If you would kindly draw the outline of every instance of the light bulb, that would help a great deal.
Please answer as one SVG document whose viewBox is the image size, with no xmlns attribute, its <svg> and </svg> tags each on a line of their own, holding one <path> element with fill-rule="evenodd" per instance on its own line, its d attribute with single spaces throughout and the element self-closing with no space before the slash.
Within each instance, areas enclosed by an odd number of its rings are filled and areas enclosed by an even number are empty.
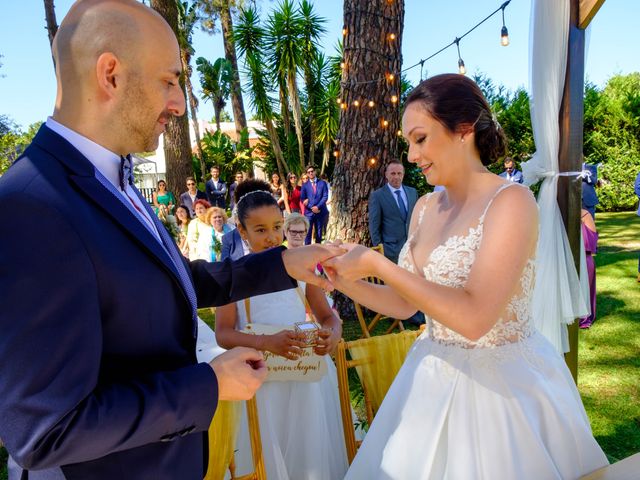
<svg viewBox="0 0 640 480">
<path fill-rule="evenodd" d="M 504 46 L 508 46 L 510 44 L 508 30 L 506 26 L 503 26 L 501 30 L 501 45 Z"/>
<path fill-rule="evenodd" d="M 342 102 L 342 99 L 340 98 L 339 98 L 335 101 L 339 104 L 343 103 Z"/>
<path fill-rule="evenodd" d="M 398 130 L 397 132 L 397 136 L 402 136 L 402 130 Z"/>
<path fill-rule="evenodd" d="M 393 41 L 394 39 L 395 41 L 396 37 L 395 33 L 390 33 L 388 36 L 389 40 Z"/>
<path fill-rule="evenodd" d="M 353 102 L 353 106 L 358 107 L 359 107 L 360 103 L 358 100 L 354 100 Z"/>
<path fill-rule="evenodd" d="M 345 36 L 347 35 L 347 29 L 346 27 L 342 29 L 342 33 L 344 37 Z"/>
<path fill-rule="evenodd" d="M 345 63 L 344 61 L 340 63 L 340 67 L 341 69 L 345 69 L 346 67 L 346 61 Z"/>
<path fill-rule="evenodd" d="M 339 156 L 339 152 L 338 150 L 334 150 L 333 155 L 333 156 L 337 158 Z"/>
<path fill-rule="evenodd" d="M 389 122 L 387 120 L 384 120 L 382 121 L 382 125 L 385 129 L 389 124 Z"/>
<path fill-rule="evenodd" d="M 375 166 L 377 162 L 377 159 L 374 157 L 372 157 L 368 159 L 368 165 L 371 167 Z"/>
<path fill-rule="evenodd" d="M 396 76 L 392 73 L 388 73 L 387 75 L 387 79 L 390 81 L 393 81 L 395 77 Z"/>
<path fill-rule="evenodd" d="M 374 101 L 370 100 L 368 102 L 368 106 L 372 108 L 372 107 L 376 106 L 375 105 Z"/>
<path fill-rule="evenodd" d="M 395 104 L 396 103 L 398 102 L 398 98 L 397 95 L 392 95 L 391 98 L 391 102 Z"/>
<path fill-rule="evenodd" d="M 340 105 L 343 110 L 347 108 L 347 104 L 345 103 L 341 103 Z"/>
<path fill-rule="evenodd" d="M 459 73 L 462 75 L 465 75 L 466 73 L 466 68 L 463 60 L 460 58 L 458 62 L 459 69 Z"/>
</svg>

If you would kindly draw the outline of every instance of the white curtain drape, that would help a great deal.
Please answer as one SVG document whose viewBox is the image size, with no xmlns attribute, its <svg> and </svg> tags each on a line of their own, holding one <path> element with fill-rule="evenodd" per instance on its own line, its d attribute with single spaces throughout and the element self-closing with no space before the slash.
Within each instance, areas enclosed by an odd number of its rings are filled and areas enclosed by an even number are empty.
<svg viewBox="0 0 640 480">
<path fill-rule="evenodd" d="M 540 332 L 547 337 L 560 353 L 568 352 L 567 325 L 577 318 L 588 314 L 588 307 L 583 295 L 557 201 L 558 160 L 560 137 L 558 121 L 565 79 L 570 15 L 569 0 L 532 0 L 530 35 L 530 74 L 531 118 L 536 152 L 530 160 L 522 165 L 525 181 L 529 185 L 543 180 L 538 197 L 540 220 L 536 281 L 533 297 L 533 313 L 535 325 Z"/>
</svg>

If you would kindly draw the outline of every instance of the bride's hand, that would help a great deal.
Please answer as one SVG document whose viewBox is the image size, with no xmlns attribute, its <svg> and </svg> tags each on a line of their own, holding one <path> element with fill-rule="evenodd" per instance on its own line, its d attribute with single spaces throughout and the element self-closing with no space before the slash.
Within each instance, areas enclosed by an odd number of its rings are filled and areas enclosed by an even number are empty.
<svg viewBox="0 0 640 480">
<path fill-rule="evenodd" d="M 345 282 L 351 282 L 375 275 L 375 262 L 376 258 L 379 254 L 366 247 L 355 244 L 346 243 L 339 246 L 348 252 L 343 255 L 338 257 L 334 257 L 322 263 L 329 278 L 336 288 L 340 289 L 338 285 L 344 285 Z"/>
</svg>

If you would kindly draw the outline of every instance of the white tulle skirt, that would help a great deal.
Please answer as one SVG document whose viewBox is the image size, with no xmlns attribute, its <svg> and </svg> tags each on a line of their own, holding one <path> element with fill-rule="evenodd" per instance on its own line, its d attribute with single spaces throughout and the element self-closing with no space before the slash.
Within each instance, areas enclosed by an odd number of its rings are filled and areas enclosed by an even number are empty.
<svg viewBox="0 0 640 480">
<path fill-rule="evenodd" d="M 607 459 L 592 435 L 588 419 L 573 380 L 562 358 L 541 334 L 535 333 L 524 341 L 489 349 L 464 349 L 435 343 L 424 334 L 417 340 L 384 400 L 346 477 L 350 480 L 390 479 L 399 480 L 450 479 L 472 480 L 527 479 L 575 479 L 607 464 Z"/>
<path fill-rule="evenodd" d="M 264 459 L 268 480 L 342 480 L 348 467 L 338 394 L 337 377 L 335 366 L 329 357 L 324 357 L 327 361 L 327 373 L 319 382 L 266 382 L 256 394 Z M 246 409 L 242 408 L 236 454 L 237 476 L 252 471 L 251 454 L 246 415 Z"/>
</svg>

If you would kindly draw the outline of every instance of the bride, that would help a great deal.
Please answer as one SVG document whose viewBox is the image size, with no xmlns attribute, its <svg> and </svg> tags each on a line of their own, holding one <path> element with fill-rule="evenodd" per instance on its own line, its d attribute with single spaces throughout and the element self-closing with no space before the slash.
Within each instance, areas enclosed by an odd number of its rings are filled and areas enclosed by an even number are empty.
<svg viewBox="0 0 640 480">
<path fill-rule="evenodd" d="M 403 133 L 409 144 L 408 161 L 417 164 L 431 185 L 444 185 L 445 190 L 422 197 L 414 209 L 408 240 L 400 255 L 399 267 L 363 246 L 347 245 L 348 253 L 325 263 L 335 286 L 356 301 L 391 317 L 407 318 L 420 309 L 427 316 L 427 327 L 413 347 L 389 391 L 347 475 L 346 479 L 573 479 L 607 464 L 607 459 L 593 437 L 579 394 L 563 359 L 533 327 L 530 302 L 534 282 L 538 216 L 536 201 L 528 188 L 507 182 L 485 168 L 505 153 L 505 138 L 477 84 L 462 75 L 446 74 L 426 79 L 409 94 L 403 119 Z M 385 286 L 373 285 L 359 280 L 368 276 L 380 277 Z"/>
</svg>

